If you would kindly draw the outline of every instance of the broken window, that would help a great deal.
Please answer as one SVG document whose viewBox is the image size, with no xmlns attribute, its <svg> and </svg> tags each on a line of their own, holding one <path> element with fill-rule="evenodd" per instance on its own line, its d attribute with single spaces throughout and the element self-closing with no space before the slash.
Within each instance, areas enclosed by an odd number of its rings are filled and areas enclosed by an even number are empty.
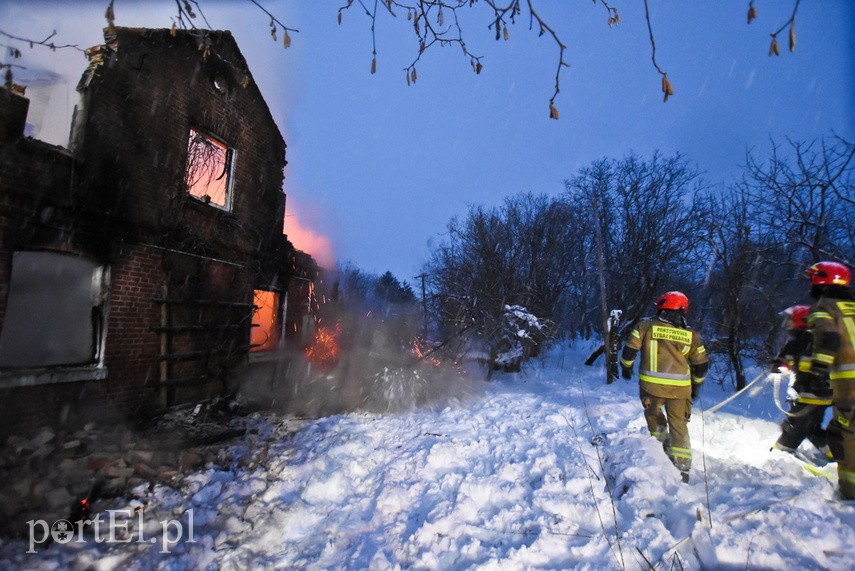
<svg viewBox="0 0 855 571">
<path fill-rule="evenodd" d="M 105 309 L 109 288 L 109 272 L 106 268 L 87 258 L 67 253 L 43 251 L 20 251 L 13 254 L 11 276 L 5 316 L 0 333 L 0 368 L 31 368 L 64 365 L 82 365 L 100 362 L 103 348 Z"/>
<path fill-rule="evenodd" d="M 188 143 L 188 151 L 185 172 L 185 184 L 189 194 L 205 203 L 227 210 L 231 210 L 234 161 L 235 151 L 218 139 L 191 128 Z"/>
<path fill-rule="evenodd" d="M 250 344 L 252 352 L 273 350 L 277 348 L 281 333 L 281 297 L 279 292 L 262 290 L 254 290 L 254 302 L 255 308 L 253 313 Z"/>
</svg>

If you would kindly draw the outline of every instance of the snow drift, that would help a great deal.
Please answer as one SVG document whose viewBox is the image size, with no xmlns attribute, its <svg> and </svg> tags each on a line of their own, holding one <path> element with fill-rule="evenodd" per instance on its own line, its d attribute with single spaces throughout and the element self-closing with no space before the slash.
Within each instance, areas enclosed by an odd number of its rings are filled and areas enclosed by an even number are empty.
<svg viewBox="0 0 855 571">
<path fill-rule="evenodd" d="M 245 441 L 230 450 L 237 460 L 228 468 L 212 466 L 188 476 L 177 486 L 138 489 L 134 499 L 153 521 L 194 512 L 195 543 L 177 543 L 168 556 L 150 544 L 85 543 L 51 547 L 26 556 L 24 543 L 15 540 L 0 547 L 0 568 L 164 568 L 229 569 L 264 568 L 357 569 L 740 569 L 847 568 L 853 560 L 855 507 L 835 500 L 835 477 L 812 476 L 795 458 L 770 449 L 780 430 L 768 384 L 755 396 L 742 396 L 714 415 L 702 411 L 729 394 L 709 383 L 690 423 L 695 462 L 687 486 L 644 425 L 635 381 L 605 385 L 603 371 L 581 366 L 588 347 L 573 351 L 563 346 L 517 375 L 500 375 L 469 403 L 383 414 L 359 412 L 298 421 L 286 415 L 256 413 Z"/>
</svg>

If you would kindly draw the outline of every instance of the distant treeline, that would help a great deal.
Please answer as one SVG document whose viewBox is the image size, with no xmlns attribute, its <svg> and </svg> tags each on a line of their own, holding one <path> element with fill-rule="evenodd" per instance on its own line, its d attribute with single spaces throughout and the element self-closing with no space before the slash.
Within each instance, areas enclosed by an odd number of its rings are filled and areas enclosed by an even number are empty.
<svg viewBox="0 0 855 571">
<path fill-rule="evenodd" d="M 553 326 L 553 334 L 573 338 L 600 336 L 608 310 L 622 309 L 625 327 L 651 312 L 654 299 L 666 290 L 681 290 L 690 297 L 689 322 L 708 339 L 708 349 L 728 366 L 729 376 L 737 387 L 745 385 L 744 360 L 769 358 L 776 350 L 781 311 L 792 304 L 808 302 L 808 283 L 800 273 L 817 260 L 835 260 L 852 267 L 855 260 L 855 192 L 853 188 L 855 145 L 836 135 L 808 143 L 773 143 L 768 156 L 762 159 L 749 152 L 741 181 L 711 186 L 682 154 L 596 160 L 565 181 L 565 190 L 558 197 L 528 193 L 512 196 L 496 207 L 471 206 L 465 216 L 449 221 L 444 241 L 436 247 L 424 269 L 428 287 L 428 314 L 432 332 L 440 339 L 466 332 L 494 356 L 508 336 L 506 306 L 521 306 Z"/>
</svg>

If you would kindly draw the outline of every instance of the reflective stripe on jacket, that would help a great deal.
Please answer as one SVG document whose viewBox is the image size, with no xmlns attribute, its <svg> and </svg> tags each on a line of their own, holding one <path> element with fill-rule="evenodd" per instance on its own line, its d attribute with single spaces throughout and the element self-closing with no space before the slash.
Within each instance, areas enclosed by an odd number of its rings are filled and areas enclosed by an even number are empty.
<svg viewBox="0 0 855 571">
<path fill-rule="evenodd" d="M 828 371 L 831 381 L 855 381 L 855 301 L 822 297 L 812 306 L 808 321 L 814 336 L 814 351 L 812 357 L 811 371 L 819 372 Z"/>
<path fill-rule="evenodd" d="M 645 389 L 655 394 L 660 392 L 650 385 L 655 385 L 664 389 L 690 387 L 692 383 L 700 383 L 704 380 L 702 376 L 693 378 L 691 366 L 706 364 L 708 360 L 701 336 L 696 332 L 686 328 L 678 327 L 658 317 L 642 320 L 631 333 L 625 347 L 631 349 L 621 357 L 621 363 L 624 367 L 632 368 L 636 352 L 640 350 L 639 379 L 648 385 Z"/>
<path fill-rule="evenodd" d="M 832 389 L 827 376 L 815 374 L 811 370 L 813 347 L 813 334 L 808 330 L 789 330 L 789 338 L 779 352 L 776 358 L 779 361 L 784 361 L 791 370 L 792 388 L 797 394 L 796 402 L 813 405 L 830 405 L 832 400 Z"/>
</svg>

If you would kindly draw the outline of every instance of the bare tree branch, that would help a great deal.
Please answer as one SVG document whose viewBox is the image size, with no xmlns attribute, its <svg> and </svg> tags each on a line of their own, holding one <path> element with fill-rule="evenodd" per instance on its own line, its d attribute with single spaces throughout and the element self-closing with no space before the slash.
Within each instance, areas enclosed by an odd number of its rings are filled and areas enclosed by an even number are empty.
<svg viewBox="0 0 855 571">
<path fill-rule="evenodd" d="M 27 43 L 28 43 L 31 49 L 37 45 L 46 47 L 53 51 L 61 49 L 74 49 L 82 53 L 86 52 L 76 44 L 69 44 L 59 45 L 51 41 L 57 35 L 57 31 L 53 30 L 44 40 L 35 40 L 28 38 L 21 37 L 10 34 L 0 29 L 0 35 L 1 35 L 10 39 Z M 16 52 L 19 54 L 14 57 L 20 57 L 20 52 Z"/>
<path fill-rule="evenodd" d="M 669 96 L 673 95 L 673 89 L 670 82 L 667 77 L 667 73 L 661 69 L 656 60 L 656 47 L 650 19 L 648 0 L 644 0 L 645 14 L 645 18 L 649 33 L 649 37 L 652 50 L 651 56 L 652 62 L 655 68 L 662 76 L 662 90 L 664 94 L 663 102 L 667 102 Z"/>
<path fill-rule="evenodd" d="M 287 26 L 278 19 L 270 12 L 266 9 L 258 2 L 255 0 L 248 0 L 255 5 L 267 15 L 271 18 L 271 20 L 280 26 L 283 30 L 288 31 L 295 32 L 299 32 L 298 29 Z"/>
<path fill-rule="evenodd" d="M 780 56 L 780 49 L 777 40 L 777 35 L 785 29 L 789 27 L 789 51 L 794 52 L 796 44 L 795 25 L 795 20 L 799 5 L 801 0 L 795 0 L 793 10 L 789 19 L 777 30 L 770 34 L 772 41 L 770 47 L 769 55 Z M 749 24 L 751 20 L 752 5 L 749 9 Z M 753 14 L 756 18 L 756 9 Z"/>
<path fill-rule="evenodd" d="M 369 0 L 356 0 L 364 15 L 371 20 L 372 61 L 371 72 L 376 73 L 378 48 L 377 41 L 378 16 L 386 14 L 397 20 L 403 12 L 412 24 L 417 41 L 417 52 L 409 65 L 404 68 L 406 82 L 411 85 L 417 81 L 416 68 L 426 51 L 436 46 L 458 45 L 475 73 L 480 74 L 484 66 L 483 56 L 474 54 L 468 47 L 459 12 L 464 9 L 476 9 L 478 0 L 375 0 L 372 8 L 367 7 Z M 509 39 L 509 27 L 517 23 L 517 18 L 527 13 L 530 30 L 537 30 L 538 36 L 549 35 L 557 48 L 553 92 L 549 98 L 549 118 L 558 119 L 558 112 L 555 103 L 560 91 L 561 73 L 571 66 L 566 57 L 568 46 L 555 26 L 541 15 L 539 0 L 483 0 L 482 5 L 492 13 L 486 29 L 494 31 L 496 40 Z M 174 0 L 176 13 L 171 17 L 173 29 L 196 30 L 202 35 L 206 32 L 196 27 L 195 19 L 200 17 L 207 28 L 211 28 L 201 8 L 205 0 Z M 644 0 L 644 16 L 648 31 L 652 64 L 661 77 L 661 88 L 665 103 L 674 93 L 668 74 L 657 61 L 656 46 L 648 0 Z M 268 17 L 271 36 L 275 42 L 282 31 L 284 47 L 289 47 L 291 42 L 290 34 L 300 30 L 287 25 L 263 5 L 261 0 L 246 0 Z M 773 44 L 769 54 L 778 54 L 777 35 L 789 26 L 791 52 L 795 47 L 795 20 L 801 0 L 794 0 L 792 13 L 783 26 L 771 34 Z M 72 48 L 84 51 L 75 45 L 57 45 L 51 41 L 56 32 L 41 41 L 14 36 L 1 30 L 0 34 L 14 40 L 48 47 L 52 49 Z M 613 27 L 622 23 L 618 10 L 607 0 L 594 0 L 594 4 L 599 4 L 606 10 L 608 27 Z M 114 0 L 110 0 L 105 15 L 109 27 L 113 26 L 114 17 L 113 10 Z M 346 0 L 346 4 L 338 8 L 338 23 L 342 22 L 343 14 L 354 5 L 353 0 Z M 749 0 L 748 23 L 758 16 L 753 0 Z M 378 3 L 382 3 L 384 9 L 378 15 Z"/>
<path fill-rule="evenodd" d="M 550 101 L 550 118 L 554 119 L 558 119 L 558 113 L 554 106 L 554 101 L 560 90 L 560 75 L 563 67 L 571 67 L 564 61 L 564 54 L 566 47 L 560 40 L 558 36 L 553 29 L 544 22 L 535 10 L 532 4 L 531 0 L 527 0 L 531 16 L 537 21 L 540 27 L 540 31 L 539 35 L 543 35 L 545 30 L 552 36 L 559 49 L 559 55 L 555 78 L 555 89 Z"/>
</svg>

